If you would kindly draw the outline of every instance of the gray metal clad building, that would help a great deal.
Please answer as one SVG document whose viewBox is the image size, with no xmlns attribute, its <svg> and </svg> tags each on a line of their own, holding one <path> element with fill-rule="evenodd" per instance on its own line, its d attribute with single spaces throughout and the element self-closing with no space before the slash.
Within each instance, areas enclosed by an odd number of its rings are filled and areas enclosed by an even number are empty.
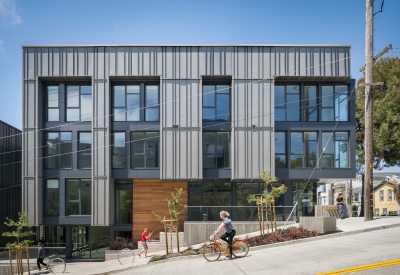
<svg viewBox="0 0 400 275">
<path fill-rule="evenodd" d="M 190 207 L 184 215 L 185 220 L 201 220 L 205 213 L 211 219 L 214 215 L 213 206 L 245 206 L 242 194 L 259 193 L 263 188 L 257 175 L 267 169 L 289 187 L 279 203 L 283 206 L 292 206 L 305 182 L 310 181 L 311 196 L 307 210 L 301 211 L 297 215 L 312 215 L 318 178 L 355 177 L 355 125 L 354 80 L 350 79 L 350 45 L 25 45 L 23 49 L 23 128 L 22 207 L 28 212 L 32 224 L 45 226 L 47 239 L 74 244 L 67 251 L 68 257 L 78 257 L 80 244 L 98 239 L 140 235 L 147 206 L 157 207 L 156 202 L 170 195 L 170 187 L 183 187 L 186 193 L 185 199 Z M 238 219 L 249 216 L 245 209 L 235 208 L 233 215 Z M 143 199 L 151 191 L 153 196 Z M 228 199 L 216 203 L 223 197 Z M 197 206 L 206 207 L 198 211 Z"/>
<path fill-rule="evenodd" d="M 0 200 L 1 204 L 0 213 L 0 232 L 10 231 L 9 229 L 4 223 L 6 216 L 14 220 L 18 220 L 18 214 L 21 210 L 21 162 L 22 132 L 18 129 L 0 120 Z M 11 238 L 4 238 L 0 233 L 0 247 L 5 247 L 8 242 L 12 242 L 15 240 Z"/>
</svg>

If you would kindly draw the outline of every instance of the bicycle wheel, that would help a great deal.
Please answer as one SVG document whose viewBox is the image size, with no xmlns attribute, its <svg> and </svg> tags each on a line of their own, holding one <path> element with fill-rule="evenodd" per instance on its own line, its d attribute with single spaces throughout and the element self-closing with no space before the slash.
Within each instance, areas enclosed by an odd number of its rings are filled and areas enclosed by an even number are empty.
<svg viewBox="0 0 400 275">
<path fill-rule="evenodd" d="M 60 258 L 55 258 L 49 261 L 51 262 L 48 263 L 50 271 L 50 272 L 54 274 L 59 273 L 64 273 L 66 269 L 66 264 L 64 260 Z"/>
<path fill-rule="evenodd" d="M 239 258 L 244 257 L 248 254 L 249 250 L 249 246 L 248 246 L 247 242 L 246 242 L 242 240 L 236 240 L 238 241 L 234 241 L 232 245 L 232 252 L 235 257 Z"/>
<path fill-rule="evenodd" d="M 210 244 L 206 246 L 205 246 L 203 250 L 203 255 L 206 260 L 211 262 L 216 261 L 220 258 L 221 252 L 220 247 L 214 244 Z"/>
</svg>

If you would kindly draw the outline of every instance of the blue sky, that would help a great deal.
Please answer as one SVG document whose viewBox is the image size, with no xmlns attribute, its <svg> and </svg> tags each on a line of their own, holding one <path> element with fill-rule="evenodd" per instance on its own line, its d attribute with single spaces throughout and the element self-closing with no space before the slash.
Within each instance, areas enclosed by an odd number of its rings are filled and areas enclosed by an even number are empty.
<svg viewBox="0 0 400 275">
<path fill-rule="evenodd" d="M 219 44 L 223 43 L 246 44 L 350 44 L 352 48 L 352 77 L 357 79 L 361 76 L 358 70 L 364 64 L 365 34 L 365 0 L 338 0 L 334 1 L 320 0 L 287 0 L 231 1 L 205 0 L 200 1 L 180 0 L 159 1 L 147 0 L 136 1 L 66 0 L 53 1 L 47 0 L 34 1 L 30 0 L 0 0 L 0 94 L 1 98 L 0 119 L 20 129 L 22 124 L 21 75 L 21 45 L 28 44 L 184 44 Z M 386 0 L 383 11 L 375 16 L 375 45 L 376 53 L 392 42 L 394 48 L 400 48 L 400 0 Z M 381 0 L 375 0 L 375 9 L 379 11 Z M 395 49 L 388 55 L 399 55 L 400 49 Z"/>
</svg>

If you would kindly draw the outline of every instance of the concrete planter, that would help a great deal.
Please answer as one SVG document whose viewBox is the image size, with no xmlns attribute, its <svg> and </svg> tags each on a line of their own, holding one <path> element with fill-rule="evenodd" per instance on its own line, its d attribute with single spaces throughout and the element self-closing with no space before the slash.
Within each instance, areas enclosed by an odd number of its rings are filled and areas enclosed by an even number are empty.
<svg viewBox="0 0 400 275">
<path fill-rule="evenodd" d="M 318 217 L 334 217 L 337 219 L 341 218 L 340 217 L 338 207 L 335 205 L 316 205 L 315 208 L 315 216 Z M 351 206 L 349 210 L 345 204 L 344 206 L 344 217 L 347 218 L 349 217 L 349 212 L 351 212 Z"/>
<path fill-rule="evenodd" d="M 336 218 L 334 217 L 300 217 L 300 226 L 307 230 L 316 230 L 320 233 L 324 233 L 336 231 Z"/>
</svg>

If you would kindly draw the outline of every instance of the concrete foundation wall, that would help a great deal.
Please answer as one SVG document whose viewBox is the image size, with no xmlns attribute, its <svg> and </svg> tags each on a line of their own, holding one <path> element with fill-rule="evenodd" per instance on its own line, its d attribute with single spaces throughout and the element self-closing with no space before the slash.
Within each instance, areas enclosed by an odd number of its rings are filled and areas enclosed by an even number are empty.
<svg viewBox="0 0 400 275">
<path fill-rule="evenodd" d="M 311 230 L 316 230 L 320 233 L 332 232 L 336 230 L 336 218 L 334 217 L 300 217 L 300 227 L 301 225 L 304 229 Z"/>
</svg>

